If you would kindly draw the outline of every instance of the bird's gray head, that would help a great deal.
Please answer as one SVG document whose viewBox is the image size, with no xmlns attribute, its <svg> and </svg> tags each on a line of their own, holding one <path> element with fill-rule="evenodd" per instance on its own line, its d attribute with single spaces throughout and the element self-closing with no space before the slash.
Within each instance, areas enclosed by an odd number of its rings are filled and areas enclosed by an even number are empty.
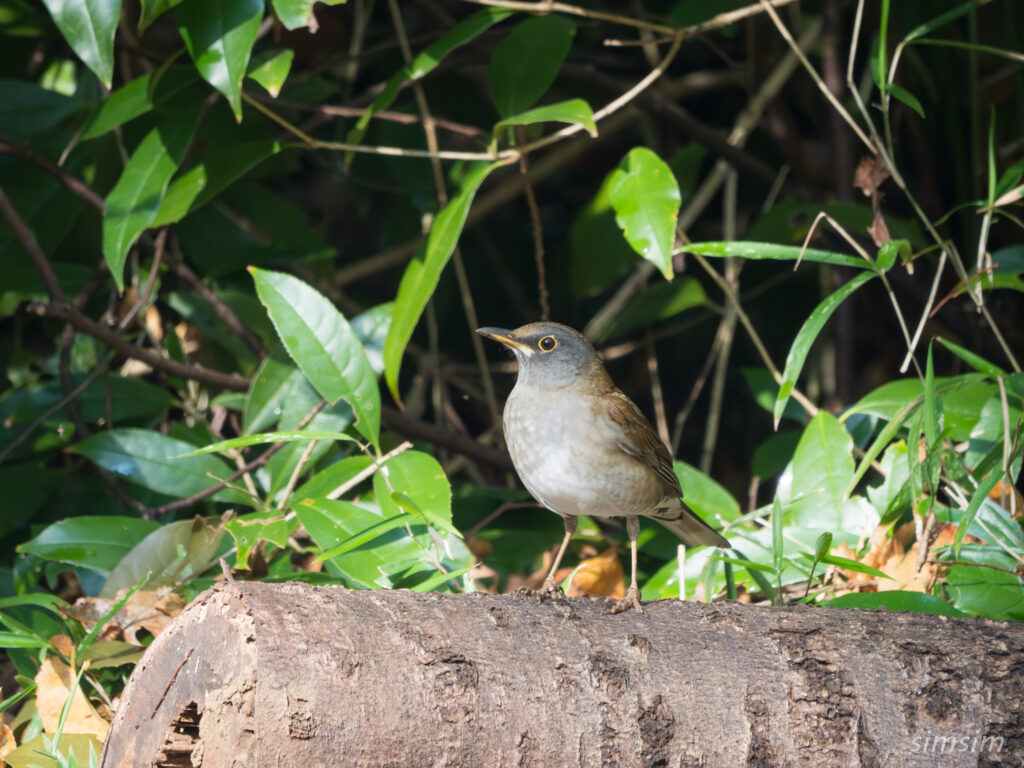
<svg viewBox="0 0 1024 768">
<path fill-rule="evenodd" d="M 584 374 L 589 381 L 596 375 L 602 382 L 606 377 L 603 367 L 591 343 L 579 332 L 567 326 L 552 322 L 536 322 L 511 330 L 489 327 L 476 329 L 478 334 L 499 342 L 510 349 L 516 356 L 519 365 L 518 382 L 553 388 L 568 386 Z"/>
</svg>

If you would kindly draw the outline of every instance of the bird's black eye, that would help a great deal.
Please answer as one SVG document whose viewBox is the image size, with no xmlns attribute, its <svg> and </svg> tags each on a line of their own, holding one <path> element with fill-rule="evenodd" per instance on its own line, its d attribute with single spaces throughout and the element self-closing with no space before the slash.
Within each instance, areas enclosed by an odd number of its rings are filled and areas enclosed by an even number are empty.
<svg viewBox="0 0 1024 768">
<path fill-rule="evenodd" d="M 553 350 L 557 347 L 558 343 L 554 336 L 549 335 L 544 337 L 539 340 L 538 345 L 539 349 L 546 352 L 549 352 Z"/>
</svg>

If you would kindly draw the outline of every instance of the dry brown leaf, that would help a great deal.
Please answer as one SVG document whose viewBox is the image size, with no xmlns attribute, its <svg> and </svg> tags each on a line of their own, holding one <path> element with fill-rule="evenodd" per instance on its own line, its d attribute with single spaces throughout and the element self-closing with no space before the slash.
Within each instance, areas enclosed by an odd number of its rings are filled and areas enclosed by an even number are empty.
<svg viewBox="0 0 1024 768">
<path fill-rule="evenodd" d="M 155 305 L 150 304 L 145 311 L 144 322 L 146 328 L 153 338 L 157 341 L 163 341 L 164 332 L 161 317 Z"/>
<path fill-rule="evenodd" d="M 36 688 L 35 703 L 46 733 L 55 733 L 58 727 L 62 711 L 71 692 L 74 676 L 70 667 L 54 657 L 46 657 L 35 678 Z M 109 723 L 100 716 L 86 697 L 80 686 L 75 689 L 63 731 L 70 734 L 91 734 L 103 741 L 109 729 Z"/>
<path fill-rule="evenodd" d="M 1001 506 L 1019 519 L 1024 515 L 1024 495 L 1013 486 L 1006 483 L 1005 477 L 1000 480 L 989 494 L 990 499 Z"/>
<path fill-rule="evenodd" d="M 617 598 L 625 597 L 624 573 L 615 548 L 610 548 L 597 556 L 583 560 L 576 569 L 568 588 L 568 596 L 588 595 L 595 597 L 607 596 Z"/>
<path fill-rule="evenodd" d="M 870 197 L 877 194 L 879 186 L 890 176 L 889 172 L 881 156 L 876 156 L 862 158 L 854 173 L 853 185 L 862 191 L 865 196 Z"/>
<path fill-rule="evenodd" d="M 74 662 L 72 657 L 74 646 L 70 637 L 62 634 L 51 637 L 50 641 L 59 652 Z"/>
<path fill-rule="evenodd" d="M 160 634 L 185 607 L 185 601 L 174 592 L 138 591 L 110 621 L 98 638 L 102 640 L 114 640 L 123 637 L 125 641 L 137 645 L 142 645 L 137 636 L 138 630 L 143 629 L 155 636 Z M 100 598 L 81 598 L 65 611 L 68 615 L 79 620 L 86 629 L 92 629 L 123 595 L 122 590 L 115 600 Z"/>
<path fill-rule="evenodd" d="M 4 761 L 5 757 L 17 747 L 17 743 L 12 730 L 6 723 L 0 723 L 0 762 Z"/>
<path fill-rule="evenodd" d="M 879 211 L 876 210 L 872 223 L 868 229 L 868 232 L 876 246 L 880 248 L 884 244 L 892 239 L 884 218 Z"/>
</svg>

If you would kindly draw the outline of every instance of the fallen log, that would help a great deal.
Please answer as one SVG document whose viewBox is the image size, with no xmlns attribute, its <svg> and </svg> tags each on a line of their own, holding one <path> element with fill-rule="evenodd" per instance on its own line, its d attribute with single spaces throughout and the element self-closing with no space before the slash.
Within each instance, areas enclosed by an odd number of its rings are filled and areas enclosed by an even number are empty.
<svg viewBox="0 0 1024 768">
<path fill-rule="evenodd" d="M 914 614 L 803 607 L 772 608 L 665 601 L 645 605 L 646 613 L 609 614 L 604 603 L 586 598 L 543 602 L 518 596 L 420 594 L 404 591 L 355 591 L 337 587 L 236 582 L 222 584 L 200 595 L 151 645 L 126 686 L 102 755 L 101 766 L 362 766 L 488 766 L 899 766 L 1021 765 L 1024 758 L 1024 624 Z"/>
</svg>

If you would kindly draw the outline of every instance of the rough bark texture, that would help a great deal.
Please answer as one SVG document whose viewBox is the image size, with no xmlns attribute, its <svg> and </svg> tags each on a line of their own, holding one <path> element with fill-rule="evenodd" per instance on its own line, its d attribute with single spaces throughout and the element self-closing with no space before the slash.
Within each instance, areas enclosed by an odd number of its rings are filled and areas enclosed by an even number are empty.
<svg viewBox="0 0 1024 768">
<path fill-rule="evenodd" d="M 646 614 L 609 615 L 604 603 L 584 598 L 540 604 L 526 597 L 481 595 L 447 596 L 396 591 L 367 592 L 297 584 L 224 584 L 203 594 L 154 642 L 128 683 L 104 751 L 103 766 L 388 766 L 392 767 L 593 766 L 960 766 L 1021 765 L 1024 760 L 1024 625 L 923 615 L 801 607 L 773 608 L 667 601 L 646 605 Z"/>
</svg>

